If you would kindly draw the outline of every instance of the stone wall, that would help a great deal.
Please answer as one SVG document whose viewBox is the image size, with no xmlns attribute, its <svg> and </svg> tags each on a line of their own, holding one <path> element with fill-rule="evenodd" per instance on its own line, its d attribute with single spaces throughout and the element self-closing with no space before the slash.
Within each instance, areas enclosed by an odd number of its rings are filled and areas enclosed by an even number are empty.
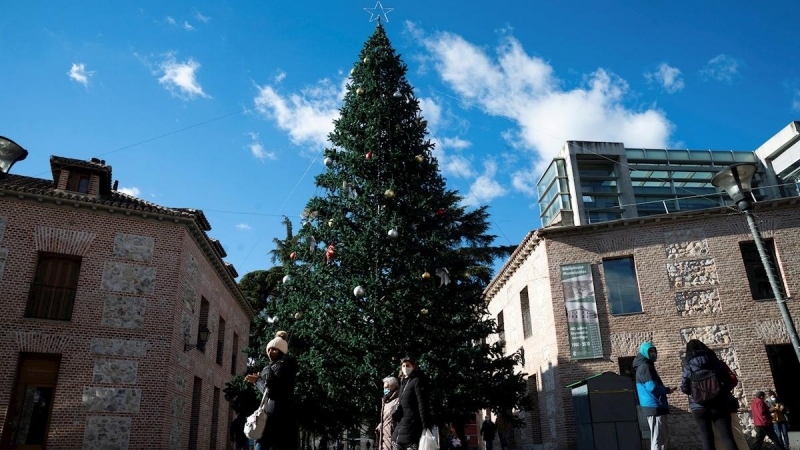
<svg viewBox="0 0 800 450">
<path fill-rule="evenodd" d="M 675 302 L 677 310 L 681 316 L 691 316 L 697 314 L 707 314 L 716 313 L 721 311 L 721 304 L 718 289 L 712 288 L 699 290 L 681 291 L 675 293 Z"/>
<path fill-rule="evenodd" d="M 665 241 L 665 248 L 667 259 L 672 259 L 695 258 L 702 256 L 706 256 L 709 252 L 708 244 L 703 229 L 699 228 L 671 231 L 664 233 Z"/>
<path fill-rule="evenodd" d="M 86 410 L 94 412 L 98 411 L 107 412 L 130 413 L 139 413 L 141 397 L 141 389 L 127 388 L 115 388 L 85 387 L 82 400 L 83 405 Z"/>
<path fill-rule="evenodd" d="M 129 384 L 136 383 L 138 370 L 138 361 L 105 359 L 98 359 L 95 361 L 94 374 L 94 381 L 100 383 L 110 383 Z"/>
<path fill-rule="evenodd" d="M 141 298 L 120 296 L 111 294 L 107 294 L 105 299 L 101 323 L 105 326 L 128 329 L 138 329 L 142 327 L 144 320 L 146 305 L 146 300 Z"/>
<path fill-rule="evenodd" d="M 84 439 L 83 450 L 119 450 L 128 449 L 131 430 L 131 417 L 106 416 L 89 416 L 87 420 L 84 433 Z"/>
<path fill-rule="evenodd" d="M 4 217 L 0 217 L 0 280 L 2 280 L 8 254 L 8 249 L 3 247 L 2 248 L 3 239 L 5 234 L 6 224 L 6 220 Z"/>
<path fill-rule="evenodd" d="M 146 341 L 99 338 L 94 338 L 91 342 L 91 352 L 96 354 L 133 357 L 142 357 L 146 356 L 147 351 L 150 347 L 150 343 Z"/>
<path fill-rule="evenodd" d="M 691 287 L 708 284 L 713 285 L 718 284 L 718 278 L 716 266 L 713 258 L 673 262 L 667 263 L 667 270 L 670 283 L 673 288 L 682 288 Z"/>
<path fill-rule="evenodd" d="M 154 240 L 152 237 L 134 235 L 130 234 L 118 233 L 115 238 L 113 249 L 113 256 L 117 258 L 133 260 L 139 262 L 151 262 L 153 258 Z"/>
<path fill-rule="evenodd" d="M 155 288 L 156 267 L 152 267 L 140 266 L 112 261 L 105 262 L 101 285 L 102 288 L 110 291 L 143 295 L 153 295 Z"/>
</svg>

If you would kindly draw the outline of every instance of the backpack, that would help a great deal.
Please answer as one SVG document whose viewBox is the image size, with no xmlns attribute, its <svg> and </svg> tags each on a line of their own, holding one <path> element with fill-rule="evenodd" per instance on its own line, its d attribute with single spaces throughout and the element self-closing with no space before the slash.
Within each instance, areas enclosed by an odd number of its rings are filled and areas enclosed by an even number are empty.
<svg viewBox="0 0 800 450">
<path fill-rule="evenodd" d="M 723 397 L 727 389 L 723 386 L 724 381 L 720 379 L 722 375 L 730 376 L 726 374 L 721 374 L 716 363 L 714 369 L 710 370 L 704 370 L 699 374 L 693 370 L 690 375 L 691 387 L 691 396 L 693 401 L 699 405 L 704 406 L 712 404 Z"/>
</svg>

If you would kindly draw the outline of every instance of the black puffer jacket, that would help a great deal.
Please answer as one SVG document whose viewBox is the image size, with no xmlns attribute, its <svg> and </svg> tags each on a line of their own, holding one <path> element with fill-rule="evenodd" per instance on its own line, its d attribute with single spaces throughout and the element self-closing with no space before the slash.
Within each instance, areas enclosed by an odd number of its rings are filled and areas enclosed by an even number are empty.
<svg viewBox="0 0 800 450">
<path fill-rule="evenodd" d="M 431 428 L 432 424 L 428 407 L 427 384 L 427 377 L 418 367 L 408 377 L 403 379 L 401 383 L 399 402 L 402 414 L 392 436 L 392 441 L 401 444 L 416 444 L 420 440 L 423 430 Z"/>
<path fill-rule="evenodd" d="M 727 369 L 713 352 L 707 351 L 700 351 L 687 357 L 683 370 L 681 385 L 681 391 L 689 396 L 689 405 L 692 410 L 708 408 L 712 408 L 729 409 L 733 410 L 738 407 L 738 403 L 733 396 L 731 391 L 735 386 L 733 385 Z M 700 405 L 692 398 L 692 384 L 691 377 L 694 374 L 701 379 L 711 376 L 717 377 L 720 386 L 722 390 L 718 398 L 707 405 Z"/>
<path fill-rule="evenodd" d="M 297 446 L 297 434 L 296 413 L 294 393 L 298 363 L 296 359 L 289 355 L 284 355 L 278 360 L 273 362 L 261 372 L 261 379 L 268 390 L 268 398 L 275 402 L 274 413 L 269 416 L 264 434 L 258 441 L 263 447 L 281 450 L 295 450 Z M 260 389 L 264 384 L 258 383 Z"/>
</svg>

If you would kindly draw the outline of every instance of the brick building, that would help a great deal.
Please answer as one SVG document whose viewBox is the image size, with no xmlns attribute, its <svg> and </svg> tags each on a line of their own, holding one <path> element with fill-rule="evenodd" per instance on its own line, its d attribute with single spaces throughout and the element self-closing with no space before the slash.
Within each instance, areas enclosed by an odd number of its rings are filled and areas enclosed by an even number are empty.
<svg viewBox="0 0 800 450">
<path fill-rule="evenodd" d="M 2 448 L 167 449 L 228 449 L 227 435 L 231 414 L 221 390 L 234 373 L 244 372 L 247 361 L 241 350 L 248 344 L 249 328 L 253 313 L 235 283 L 236 269 L 222 260 L 226 255 L 219 242 L 207 236 L 210 226 L 202 211 L 159 206 L 116 191 L 110 166 L 99 160 L 83 161 L 51 156 L 52 180 L 0 174 L 0 416 L 2 427 Z"/>
<path fill-rule="evenodd" d="M 538 182 L 542 228 L 530 232 L 485 290 L 489 310 L 501 329 L 497 339 L 506 341 L 506 352 L 523 351 L 528 388 L 535 405 L 532 411 L 520 413 L 529 426 L 511 434 L 511 448 L 540 449 L 569 449 L 577 447 L 578 435 L 569 385 L 605 371 L 633 376 L 632 362 L 642 341 L 652 340 L 659 349 L 658 369 L 667 386 L 679 387 L 685 343 L 696 337 L 712 347 L 739 376 L 741 383 L 735 393 L 743 407 L 739 420 L 750 428 L 749 401 L 754 390 L 774 388 L 790 409 L 800 410 L 800 386 L 790 377 L 800 370 L 745 218 L 731 204 L 726 195 L 710 183 L 713 175 L 730 163 L 750 163 L 757 167 L 752 193 L 761 230 L 789 300 L 800 288 L 800 204 L 797 196 L 800 177 L 800 122 L 792 122 L 754 151 L 662 150 L 627 148 L 621 143 L 568 141 Z M 696 426 L 688 410 L 688 397 L 678 392 L 670 396 L 673 448 L 699 448 Z M 800 308 L 791 300 L 788 306 L 794 318 L 800 318 Z M 641 439 L 650 439 L 646 422 L 641 427 Z"/>
</svg>

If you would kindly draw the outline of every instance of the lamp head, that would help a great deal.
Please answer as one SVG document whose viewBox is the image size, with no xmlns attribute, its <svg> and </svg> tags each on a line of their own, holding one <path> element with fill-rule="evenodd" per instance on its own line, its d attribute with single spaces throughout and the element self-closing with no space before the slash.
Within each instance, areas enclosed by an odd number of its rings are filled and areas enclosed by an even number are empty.
<svg viewBox="0 0 800 450">
<path fill-rule="evenodd" d="M 200 325 L 198 332 L 198 339 L 199 341 L 204 343 L 208 341 L 209 337 L 209 329 L 205 326 Z"/>
<path fill-rule="evenodd" d="M 14 164 L 18 161 L 24 160 L 28 155 L 28 151 L 10 139 L 0 136 L 0 178 L 6 175 Z"/>
<path fill-rule="evenodd" d="M 716 187 L 723 189 L 737 205 L 741 211 L 749 210 L 752 205 L 749 199 L 749 195 L 752 189 L 751 183 L 753 176 L 757 169 L 757 165 L 750 163 L 742 163 L 729 166 L 723 169 L 712 178 L 711 183 Z"/>
</svg>

